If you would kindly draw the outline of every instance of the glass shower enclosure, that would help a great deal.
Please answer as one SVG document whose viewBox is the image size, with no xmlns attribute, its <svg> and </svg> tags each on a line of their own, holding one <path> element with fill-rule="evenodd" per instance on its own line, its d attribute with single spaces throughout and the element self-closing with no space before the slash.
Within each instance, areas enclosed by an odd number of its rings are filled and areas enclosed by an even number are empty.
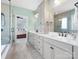
<svg viewBox="0 0 79 59">
<path fill-rule="evenodd" d="M 8 44 L 10 39 L 9 38 L 9 25 L 7 20 L 6 22 L 6 15 L 3 13 L 1 13 L 1 45 Z"/>
<path fill-rule="evenodd" d="M 2 55 L 4 51 L 11 43 L 12 39 L 11 32 L 12 34 L 11 30 L 11 25 L 12 27 L 11 23 L 12 23 L 11 19 L 12 21 L 11 16 L 12 18 L 11 13 L 11 1 L 9 0 L 8 2 L 10 3 L 6 5 L 6 4 L 1 3 L 1 53 Z"/>
</svg>

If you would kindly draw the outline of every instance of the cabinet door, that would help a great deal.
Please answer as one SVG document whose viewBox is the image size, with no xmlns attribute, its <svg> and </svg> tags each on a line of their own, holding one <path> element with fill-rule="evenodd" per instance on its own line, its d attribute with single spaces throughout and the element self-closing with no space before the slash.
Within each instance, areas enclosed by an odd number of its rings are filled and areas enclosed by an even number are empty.
<svg viewBox="0 0 79 59">
<path fill-rule="evenodd" d="M 54 47 L 55 52 L 54 50 L 55 55 L 54 53 L 54 59 L 72 59 L 72 54 L 71 54 L 64 50 L 56 47 Z"/>
<path fill-rule="evenodd" d="M 53 57 L 53 48 L 51 48 L 51 45 L 49 43 L 45 42 L 44 43 L 44 59 L 52 59 Z"/>
<path fill-rule="evenodd" d="M 74 59 L 78 59 L 78 48 L 79 47 L 75 46 L 73 48 L 73 55 Z"/>
</svg>

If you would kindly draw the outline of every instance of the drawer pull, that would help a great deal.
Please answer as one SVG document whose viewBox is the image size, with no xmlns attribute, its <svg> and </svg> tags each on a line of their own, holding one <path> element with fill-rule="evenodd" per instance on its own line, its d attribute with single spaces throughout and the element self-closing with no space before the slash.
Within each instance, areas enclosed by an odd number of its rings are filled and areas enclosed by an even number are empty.
<svg viewBox="0 0 79 59">
<path fill-rule="evenodd" d="M 49 48 L 53 49 L 55 48 L 51 47 Z"/>
<path fill-rule="evenodd" d="M 40 49 L 39 48 L 39 50 L 40 50 Z"/>
</svg>

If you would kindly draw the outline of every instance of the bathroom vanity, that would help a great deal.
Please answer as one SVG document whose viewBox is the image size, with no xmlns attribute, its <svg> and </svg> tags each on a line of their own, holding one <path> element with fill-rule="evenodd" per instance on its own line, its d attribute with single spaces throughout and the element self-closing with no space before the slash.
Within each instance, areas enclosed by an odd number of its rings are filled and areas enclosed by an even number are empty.
<svg viewBox="0 0 79 59">
<path fill-rule="evenodd" d="M 77 40 L 75 39 L 72 40 L 67 38 L 55 36 L 51 36 L 47 34 L 42 34 L 34 32 L 29 32 L 29 36 L 28 34 L 29 38 L 28 36 L 29 40 L 28 41 L 30 45 L 32 45 L 40 54 L 44 59 L 78 59 L 77 54 L 78 56 L 78 52 L 77 48 L 78 50 Z"/>
</svg>

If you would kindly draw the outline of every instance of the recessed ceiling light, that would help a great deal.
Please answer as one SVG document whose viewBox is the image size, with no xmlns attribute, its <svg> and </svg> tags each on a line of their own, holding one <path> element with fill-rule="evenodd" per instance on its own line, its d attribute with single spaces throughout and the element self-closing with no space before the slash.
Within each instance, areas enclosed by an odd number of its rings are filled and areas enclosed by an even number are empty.
<svg viewBox="0 0 79 59">
<path fill-rule="evenodd" d="M 56 0 L 54 1 L 55 5 L 56 6 L 60 5 L 60 1 L 58 0 Z"/>
<path fill-rule="evenodd" d="M 54 2 L 55 6 L 57 6 L 66 1 L 64 0 L 55 0 Z"/>
</svg>

